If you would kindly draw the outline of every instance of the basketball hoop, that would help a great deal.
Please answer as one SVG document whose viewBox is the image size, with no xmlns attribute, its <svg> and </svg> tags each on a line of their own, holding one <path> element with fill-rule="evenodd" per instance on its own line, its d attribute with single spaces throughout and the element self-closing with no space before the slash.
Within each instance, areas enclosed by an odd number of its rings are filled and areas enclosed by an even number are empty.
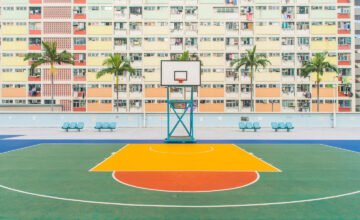
<svg viewBox="0 0 360 220">
<path fill-rule="evenodd" d="M 174 80 L 176 81 L 180 84 L 181 84 L 187 79 L 181 78 L 176 79 Z"/>
</svg>

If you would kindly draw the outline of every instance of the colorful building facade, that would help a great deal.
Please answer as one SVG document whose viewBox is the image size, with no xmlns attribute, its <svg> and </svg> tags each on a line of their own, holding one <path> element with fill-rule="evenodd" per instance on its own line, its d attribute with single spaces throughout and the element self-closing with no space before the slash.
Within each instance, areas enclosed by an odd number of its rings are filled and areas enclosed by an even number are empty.
<svg viewBox="0 0 360 220">
<path fill-rule="evenodd" d="M 255 74 L 254 93 L 255 112 L 309 112 L 316 111 L 316 90 L 314 81 L 315 77 L 305 78 L 300 77 L 300 66 L 315 53 L 327 51 L 329 55 L 328 60 L 339 67 L 340 73 L 338 78 L 334 72 L 328 72 L 323 76 L 320 91 L 320 112 L 355 112 L 356 100 L 355 91 L 355 37 L 354 0 L 154 0 L 0 0 L 0 98 L 1 104 L 51 104 L 51 87 L 49 67 L 44 66 L 29 74 L 29 63 L 23 60 L 25 53 L 41 53 L 41 41 L 57 42 L 58 49 L 73 52 L 75 59 L 75 65 L 60 65 L 56 74 L 54 87 L 56 104 L 62 105 L 65 112 L 115 112 L 118 106 L 120 112 L 166 112 L 166 90 L 160 86 L 160 61 L 173 59 L 185 50 L 197 54 L 202 61 L 202 85 L 196 92 L 196 112 L 233 113 L 250 111 L 250 83 L 249 72 L 243 69 L 236 73 L 230 65 L 232 60 L 241 56 L 255 45 L 259 53 L 266 54 L 272 64 Z M 102 67 L 103 60 L 111 53 L 118 53 L 131 58 L 136 72 L 132 74 L 126 74 L 120 78 L 120 86 L 115 89 L 113 77 L 110 75 L 97 79 L 96 74 Z M 181 97 L 187 92 L 179 88 L 172 91 L 172 97 Z M 119 100 L 116 100 L 116 91 L 119 91 Z"/>
</svg>

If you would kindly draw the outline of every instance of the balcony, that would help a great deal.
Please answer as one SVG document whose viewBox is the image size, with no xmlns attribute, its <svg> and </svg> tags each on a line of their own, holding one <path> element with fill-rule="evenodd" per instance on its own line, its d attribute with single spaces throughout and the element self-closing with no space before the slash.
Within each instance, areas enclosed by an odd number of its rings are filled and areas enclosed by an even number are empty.
<svg viewBox="0 0 360 220">
<path fill-rule="evenodd" d="M 352 2 L 349 0 L 337 0 L 337 3 L 342 4 L 348 4 Z"/>
<path fill-rule="evenodd" d="M 338 34 L 345 35 L 349 35 L 351 32 L 351 30 L 349 29 L 338 29 Z"/>
<path fill-rule="evenodd" d="M 347 60 L 339 60 L 338 63 L 338 65 L 346 66 L 350 66 L 351 65 L 351 61 Z"/>
<path fill-rule="evenodd" d="M 350 50 L 351 49 L 351 45 L 349 44 L 345 45 L 338 45 L 338 50 Z"/>
<path fill-rule="evenodd" d="M 86 19 L 86 14 L 82 13 L 77 13 L 79 14 L 74 14 L 74 19 L 82 20 L 80 19 Z"/>
<path fill-rule="evenodd" d="M 350 13 L 338 13 L 337 16 L 338 19 L 350 19 Z"/>
<path fill-rule="evenodd" d="M 42 33 L 42 31 L 40 30 L 29 30 L 29 34 L 32 35 L 41 35 Z"/>
<path fill-rule="evenodd" d="M 74 50 L 86 50 L 86 44 L 82 44 L 84 45 L 74 45 Z"/>
<path fill-rule="evenodd" d="M 73 112 L 86 112 L 86 107 L 73 107 Z"/>
<path fill-rule="evenodd" d="M 42 0 L 29 0 L 29 4 L 42 4 Z"/>
<path fill-rule="evenodd" d="M 165 103 L 145 103 L 145 112 L 155 112 L 153 113 L 162 112 L 166 112 L 167 108 L 167 104 Z"/>
<path fill-rule="evenodd" d="M 39 44 L 32 44 L 30 45 L 29 46 L 29 50 L 36 50 L 34 51 L 38 50 L 41 50 L 41 45 Z"/>
<path fill-rule="evenodd" d="M 86 4 L 86 0 L 74 0 L 74 4 Z"/>
</svg>

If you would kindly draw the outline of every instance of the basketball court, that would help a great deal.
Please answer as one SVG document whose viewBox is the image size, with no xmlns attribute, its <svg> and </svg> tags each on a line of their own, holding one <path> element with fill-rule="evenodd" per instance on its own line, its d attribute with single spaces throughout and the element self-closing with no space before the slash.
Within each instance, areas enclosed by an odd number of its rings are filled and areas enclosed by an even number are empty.
<svg viewBox="0 0 360 220">
<path fill-rule="evenodd" d="M 175 61 L 162 61 L 161 84 L 167 88 L 167 104 L 166 125 L 160 128 L 166 130 L 163 139 L 143 140 L 141 135 L 144 130 L 138 129 L 126 135 L 125 128 L 118 132 L 127 137 L 120 139 L 93 138 L 99 133 L 84 131 L 83 138 L 65 138 L 73 134 L 59 135 L 52 133 L 53 138 L 39 139 L 23 138 L 15 134 L 0 136 L 0 219 L 75 219 L 79 216 L 84 219 L 284 219 L 344 219 L 360 219 L 360 157 L 360 141 L 324 140 L 299 140 L 254 140 L 224 139 L 225 129 L 211 135 L 213 140 L 198 139 L 194 123 L 194 94 L 201 83 L 200 62 L 196 61 L 179 62 Z M 170 91 L 175 88 L 180 88 L 183 95 L 174 97 Z M 144 132 L 157 132 L 156 128 Z M 45 133 L 47 129 L 40 129 Z"/>
</svg>

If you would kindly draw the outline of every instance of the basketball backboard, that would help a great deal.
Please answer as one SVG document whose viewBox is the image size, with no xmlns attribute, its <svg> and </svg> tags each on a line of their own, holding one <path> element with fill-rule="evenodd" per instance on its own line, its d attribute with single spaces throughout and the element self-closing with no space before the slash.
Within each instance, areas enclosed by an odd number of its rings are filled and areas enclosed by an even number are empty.
<svg viewBox="0 0 360 220">
<path fill-rule="evenodd" d="M 161 63 L 161 85 L 164 86 L 201 86 L 201 65 L 200 61 L 180 61 L 166 60 L 162 60 Z"/>
</svg>

